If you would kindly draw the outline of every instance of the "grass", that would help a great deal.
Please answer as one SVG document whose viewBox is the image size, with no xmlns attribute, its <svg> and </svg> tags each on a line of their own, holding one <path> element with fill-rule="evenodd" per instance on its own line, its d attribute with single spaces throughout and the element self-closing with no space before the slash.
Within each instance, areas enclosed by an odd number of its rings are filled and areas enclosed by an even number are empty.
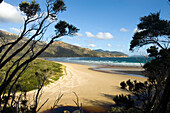
<svg viewBox="0 0 170 113">
<path fill-rule="evenodd" d="M 17 83 L 15 84 L 20 87 L 21 90 L 28 91 L 33 90 L 38 88 L 39 83 L 43 81 L 45 75 L 46 80 L 45 81 L 45 85 L 49 84 L 50 83 L 59 79 L 63 74 L 64 66 L 63 66 L 60 64 L 54 62 L 41 59 L 36 59 L 29 64 L 27 69 L 26 70 L 19 79 Z M 9 66 L 10 67 L 12 64 L 12 62 L 10 62 L 9 61 L 8 66 L 5 67 L 0 70 L 1 79 L 1 83 L 3 79 L 6 72 Z"/>
</svg>

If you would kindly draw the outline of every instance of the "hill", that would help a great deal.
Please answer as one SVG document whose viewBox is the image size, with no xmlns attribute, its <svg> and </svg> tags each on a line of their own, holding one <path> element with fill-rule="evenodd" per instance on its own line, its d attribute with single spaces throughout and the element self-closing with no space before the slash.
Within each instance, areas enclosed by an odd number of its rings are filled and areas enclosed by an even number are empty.
<svg viewBox="0 0 170 113">
<path fill-rule="evenodd" d="M 120 55 L 124 56 L 128 56 L 128 55 L 122 52 L 116 51 L 111 51 L 107 50 L 97 49 L 98 50 L 93 50 L 95 51 L 105 53 L 111 53 Z"/>
<path fill-rule="evenodd" d="M 60 41 L 57 41 L 55 42 L 45 51 L 39 56 L 42 57 L 126 57 L 127 55 L 123 53 L 117 52 L 118 53 L 114 52 L 116 53 L 112 52 L 109 52 L 95 51 L 88 48 L 84 48 L 73 45 Z M 8 42 L 12 42 L 16 40 L 18 36 L 19 35 L 14 34 L 4 31 L 0 30 L 0 44 L 1 44 L 8 41 Z M 14 47 L 14 49 L 16 49 L 26 42 L 28 40 L 27 38 L 23 38 L 21 42 Z M 35 50 L 38 49 L 39 49 L 46 45 L 46 43 L 44 42 L 38 42 L 37 46 L 36 46 Z M 20 55 L 24 52 L 21 51 L 19 55 Z M 2 53 L 0 53 L 0 54 L 4 54 Z"/>
</svg>

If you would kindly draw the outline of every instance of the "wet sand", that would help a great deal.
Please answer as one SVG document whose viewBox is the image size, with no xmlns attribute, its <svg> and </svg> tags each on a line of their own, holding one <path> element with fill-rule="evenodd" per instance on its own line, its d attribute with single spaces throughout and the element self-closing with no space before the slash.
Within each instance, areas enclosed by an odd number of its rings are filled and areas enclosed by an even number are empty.
<svg viewBox="0 0 170 113">
<path fill-rule="evenodd" d="M 126 66 L 127 67 L 123 66 L 100 66 L 93 68 L 88 68 L 95 71 L 96 71 L 108 73 L 117 74 L 121 74 L 134 76 L 145 77 L 145 72 L 143 68 L 142 67 L 138 67 Z"/>
</svg>

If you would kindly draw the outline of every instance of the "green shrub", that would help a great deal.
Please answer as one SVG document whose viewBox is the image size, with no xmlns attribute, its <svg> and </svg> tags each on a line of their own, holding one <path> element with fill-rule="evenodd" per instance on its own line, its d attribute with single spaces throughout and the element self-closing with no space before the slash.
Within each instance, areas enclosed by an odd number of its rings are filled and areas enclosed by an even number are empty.
<svg viewBox="0 0 170 113">
<path fill-rule="evenodd" d="M 19 91 L 21 90 L 24 91 L 28 91 L 33 90 L 38 88 L 39 82 L 43 80 L 45 75 L 46 80 L 44 85 L 46 85 L 50 83 L 51 82 L 50 78 L 51 79 L 55 81 L 59 79 L 63 74 L 63 72 L 62 65 L 54 62 L 41 59 L 35 59 L 35 60 L 31 62 L 28 66 L 26 70 L 23 74 L 19 79 L 15 86 L 17 86 L 17 87 L 14 88 L 15 91 L 15 89 Z M 3 78 L 4 80 L 4 75 L 5 75 L 8 68 L 5 68 L 5 67 L 0 70 L 0 82 Z M 8 66 L 11 66 L 13 61 L 12 61 L 8 63 Z M 15 61 L 17 58 L 12 59 Z M 13 70 L 12 68 L 11 72 Z M 18 87 L 17 85 L 19 85 L 19 87 Z M 1 85 L 1 81 L 0 83 Z"/>
<path fill-rule="evenodd" d="M 127 109 L 128 109 L 134 106 L 134 101 L 131 97 L 131 95 L 124 96 L 123 94 L 119 95 L 116 95 L 113 99 L 115 102 L 117 106 L 123 106 Z"/>
<path fill-rule="evenodd" d="M 128 86 L 126 85 L 125 81 L 124 81 L 120 83 L 121 88 L 124 89 Z"/>
<path fill-rule="evenodd" d="M 130 78 L 127 82 L 126 80 L 126 84 L 128 85 L 130 91 L 134 88 L 134 84 L 130 81 Z"/>
</svg>

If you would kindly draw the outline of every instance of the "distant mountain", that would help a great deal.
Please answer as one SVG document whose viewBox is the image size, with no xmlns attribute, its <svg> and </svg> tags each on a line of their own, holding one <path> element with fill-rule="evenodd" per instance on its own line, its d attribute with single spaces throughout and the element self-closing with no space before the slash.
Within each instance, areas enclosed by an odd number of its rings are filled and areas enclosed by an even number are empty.
<svg viewBox="0 0 170 113">
<path fill-rule="evenodd" d="M 109 52 L 95 51 L 87 48 L 84 48 L 73 45 L 60 41 L 56 41 L 45 51 L 39 56 L 42 57 L 125 57 L 128 55 L 121 53 L 117 52 L 113 53 Z M 4 31 L 0 30 L 0 45 L 6 41 L 11 42 L 15 41 L 18 37 L 18 35 L 14 34 Z M 14 47 L 15 50 L 21 46 L 28 40 L 27 38 L 23 38 L 21 42 L 15 46 Z M 36 45 L 35 51 L 41 48 L 47 44 L 44 42 L 38 42 L 37 47 Z M 21 55 L 23 54 L 22 50 L 19 55 Z M 23 50 L 24 52 L 27 48 L 28 50 L 28 47 L 24 50 Z M 2 52 L 0 55 L 1 55 L 4 53 Z"/>
<path fill-rule="evenodd" d="M 128 56 L 128 55 L 122 52 L 116 51 L 111 51 L 107 50 L 97 49 L 98 50 L 93 50 L 95 51 L 105 53 L 109 53 L 118 54 L 124 56 Z"/>
</svg>

